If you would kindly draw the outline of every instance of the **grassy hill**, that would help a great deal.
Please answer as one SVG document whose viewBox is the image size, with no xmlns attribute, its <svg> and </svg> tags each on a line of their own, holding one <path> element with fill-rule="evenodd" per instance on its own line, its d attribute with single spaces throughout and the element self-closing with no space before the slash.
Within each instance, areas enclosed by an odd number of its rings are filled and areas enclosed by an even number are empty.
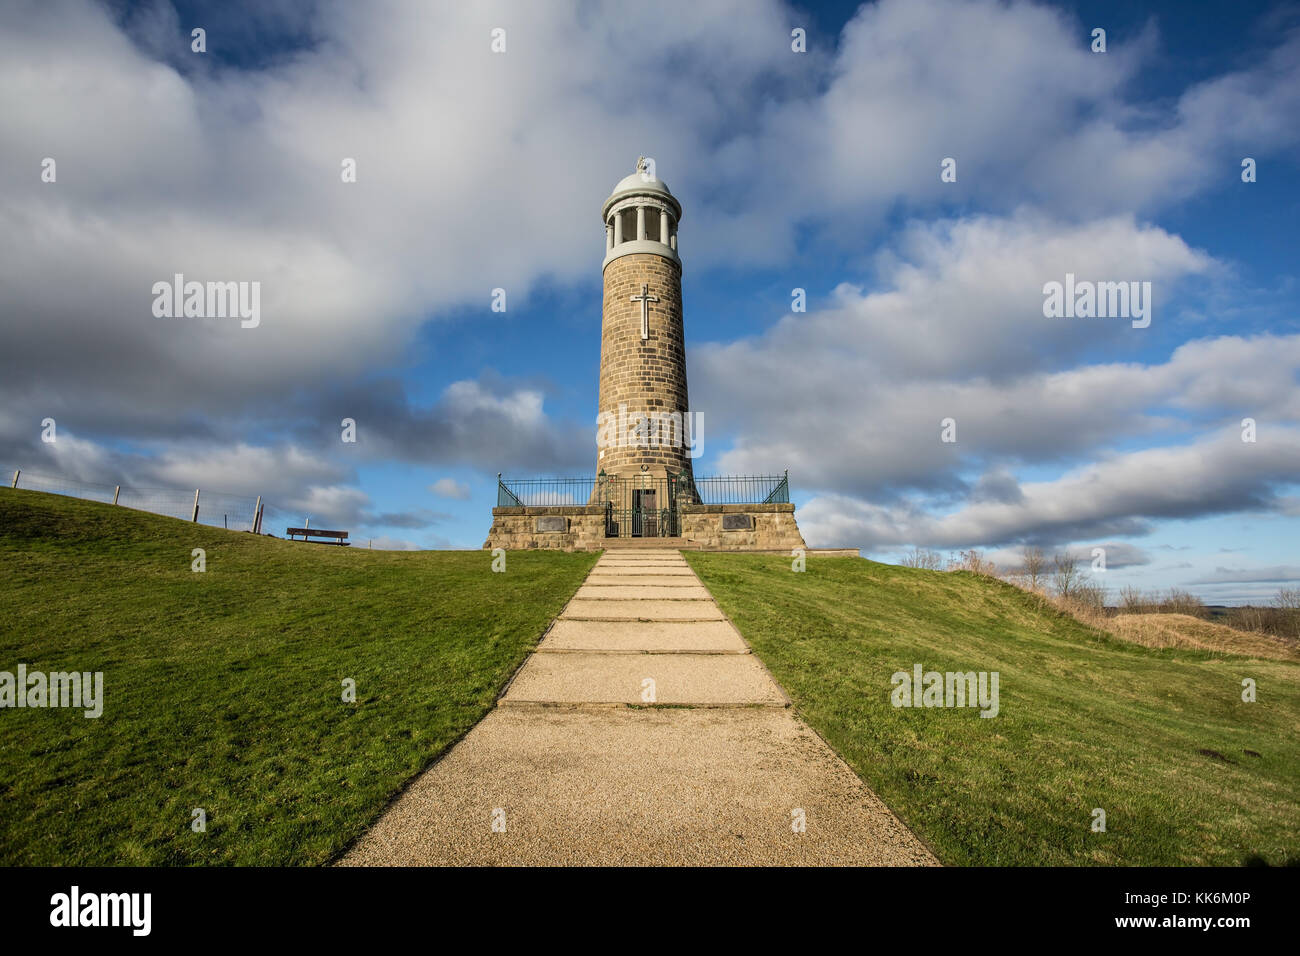
<svg viewBox="0 0 1300 956">
<path fill-rule="evenodd" d="M 492 573 L 487 552 L 383 552 L 286 542 L 38 492 L 0 489 L 0 671 L 103 671 L 104 716 L 87 720 L 78 709 L 0 709 L 0 864 L 297 864 L 325 862 L 364 829 L 397 791 L 477 722 L 597 559 L 595 554 L 509 554 L 506 574 Z M 206 833 L 191 832 L 192 809 L 207 813 Z M 206 551 L 206 572 L 190 570 L 195 547 Z M 356 704 L 344 703 L 342 681 L 356 681 Z"/>
<path fill-rule="evenodd" d="M 486 552 L 381 552 L 284 542 L 52 495 L 0 488 L 0 669 L 104 671 L 104 716 L 86 720 L 78 709 L 0 710 L 0 864 L 308 864 L 328 861 L 371 822 L 390 798 L 476 722 L 593 565 L 595 554 L 510 553 L 506 574 L 492 574 Z M 1216 632 L 1210 650 L 1144 647 L 1091 629 L 1014 587 L 971 574 L 918 571 L 853 559 L 814 558 L 799 575 L 779 556 L 688 553 L 688 559 L 795 701 L 801 713 L 946 862 L 961 864 L 1277 864 L 1300 858 L 1300 663 L 1249 655 L 1260 648 Z M 999 671 L 1000 713 L 983 720 L 974 709 L 901 709 L 890 706 L 891 674 L 917 664 L 936 671 Z M 1242 678 L 1258 682 L 1258 703 L 1241 701 Z M 207 811 L 207 832 L 190 830 L 192 809 Z M 1092 833 L 1093 808 L 1106 810 L 1107 832 Z M 207 571 L 191 571 L 192 549 L 205 549 Z M 356 680 L 357 703 L 341 701 L 345 678 Z"/>
<path fill-rule="evenodd" d="M 1254 656 L 1250 635 L 1242 635 L 1240 656 L 1220 645 L 1209 651 L 1142 647 L 1089 628 L 1011 585 L 969 573 L 914 570 L 857 559 L 812 558 L 805 573 L 792 573 L 790 559 L 777 556 L 687 553 L 687 559 L 796 703 L 801 714 L 947 863 L 1007 865 L 1067 864 L 1232 865 L 1261 861 L 1278 864 L 1300 859 L 1300 663 Z M 986 720 L 974 709 L 892 707 L 892 674 L 918 663 L 927 670 L 1000 672 L 1000 713 Z M 1258 702 L 1242 702 L 1242 679 L 1257 681 Z M 1106 812 L 1106 833 L 1091 831 L 1095 807 Z"/>
</svg>

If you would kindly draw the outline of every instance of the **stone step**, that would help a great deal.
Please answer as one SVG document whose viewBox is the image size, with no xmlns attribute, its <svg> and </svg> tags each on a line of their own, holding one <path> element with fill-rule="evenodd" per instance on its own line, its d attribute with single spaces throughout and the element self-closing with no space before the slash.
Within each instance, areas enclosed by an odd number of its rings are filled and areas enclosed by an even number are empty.
<svg viewBox="0 0 1300 956">
<path fill-rule="evenodd" d="M 611 585 L 622 585 L 629 588 L 700 588 L 699 579 L 692 575 L 636 575 L 596 574 L 592 573 L 582 584 L 595 588 L 613 587 Z"/>
<path fill-rule="evenodd" d="M 675 549 L 692 544 L 690 540 L 682 537 L 669 538 L 665 537 L 643 538 L 627 537 L 629 538 L 606 538 L 602 544 L 607 551 L 647 550 L 664 550 Z"/>
<path fill-rule="evenodd" d="M 713 600 L 594 600 L 574 598 L 565 609 L 560 619 L 669 621 L 676 620 L 726 620 Z"/>
<path fill-rule="evenodd" d="M 607 552 L 600 557 L 600 563 L 624 563 L 631 564 L 664 562 L 678 564 L 686 564 L 686 559 L 676 552 L 662 553 L 644 553 L 612 554 Z"/>
<path fill-rule="evenodd" d="M 784 707 L 790 703 L 760 663 L 751 655 L 737 655 L 561 653 L 538 653 L 531 656 L 512 681 L 500 703 L 501 707 L 528 704 L 605 704 L 723 706 L 762 705 Z M 653 698 L 647 699 L 649 681 L 653 681 Z"/>
<path fill-rule="evenodd" d="M 583 585 L 574 596 L 578 599 L 591 600 L 706 600 L 710 598 L 709 592 L 701 585 L 691 586 L 613 585 L 594 585 L 589 583 Z"/>
<path fill-rule="evenodd" d="M 602 566 L 598 564 L 592 570 L 591 575 L 611 576 L 615 575 L 629 578 L 637 576 L 661 576 L 665 577 L 696 579 L 696 575 L 689 567 L 659 566 L 646 567 L 638 566 L 629 567 L 619 566 Z"/>
<path fill-rule="evenodd" d="M 680 574 L 694 578 L 694 573 L 685 565 L 680 566 L 659 564 L 655 565 L 638 565 L 634 566 L 606 565 L 597 564 L 592 570 L 591 574 L 609 575 L 633 573 L 672 574 Z"/>
<path fill-rule="evenodd" d="M 681 652 L 702 653 L 748 653 L 748 648 L 727 621 L 661 622 L 631 621 L 606 622 L 561 619 L 554 624 L 539 647 L 540 652 L 581 651 L 615 653 Z"/>
</svg>

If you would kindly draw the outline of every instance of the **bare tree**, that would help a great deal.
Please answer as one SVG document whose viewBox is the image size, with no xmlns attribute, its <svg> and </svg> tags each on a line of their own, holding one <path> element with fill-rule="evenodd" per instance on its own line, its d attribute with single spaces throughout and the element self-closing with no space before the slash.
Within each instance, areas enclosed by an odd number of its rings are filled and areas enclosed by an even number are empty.
<svg viewBox="0 0 1300 956">
<path fill-rule="evenodd" d="M 1080 580 L 1073 585 L 1070 596 L 1071 600 L 1090 609 L 1095 612 L 1104 612 L 1107 593 L 1107 589 L 1102 585 L 1089 581 Z"/>
<path fill-rule="evenodd" d="M 949 560 L 948 570 L 964 570 L 983 575 L 990 576 L 996 576 L 996 567 L 994 563 L 983 556 L 982 552 L 976 549 L 960 551 L 957 556 Z"/>
<path fill-rule="evenodd" d="M 1032 591 L 1037 592 L 1041 590 L 1045 569 L 1045 557 L 1041 548 L 1026 546 L 1023 551 L 1023 574 L 1027 588 Z"/>
<path fill-rule="evenodd" d="M 1176 588 L 1171 588 L 1160 602 L 1159 610 L 1164 613 L 1170 613 L 1183 614 L 1198 617 L 1206 617 L 1206 612 L 1202 600 L 1190 592 Z"/>
<path fill-rule="evenodd" d="M 911 552 L 905 555 L 901 563 L 905 567 L 932 570 L 941 570 L 943 566 L 942 556 L 937 552 L 914 546 Z"/>
<path fill-rule="evenodd" d="M 1126 613 L 1146 613 L 1153 610 L 1153 604 L 1139 588 L 1131 585 L 1126 585 L 1121 590 L 1120 602 L 1122 610 Z"/>
<path fill-rule="evenodd" d="M 1300 637 L 1300 588 L 1281 588 L 1274 600 L 1275 613 L 1278 620 L 1277 633 L 1285 633 L 1295 637 Z"/>
<path fill-rule="evenodd" d="M 1273 602 L 1274 606 L 1280 609 L 1290 611 L 1300 611 L 1300 587 L 1295 588 L 1280 588 Z"/>
<path fill-rule="evenodd" d="M 1056 593 L 1059 598 L 1068 599 L 1073 595 L 1078 583 L 1077 559 L 1066 553 L 1057 553 L 1053 559 L 1054 569 L 1053 582 Z"/>
</svg>

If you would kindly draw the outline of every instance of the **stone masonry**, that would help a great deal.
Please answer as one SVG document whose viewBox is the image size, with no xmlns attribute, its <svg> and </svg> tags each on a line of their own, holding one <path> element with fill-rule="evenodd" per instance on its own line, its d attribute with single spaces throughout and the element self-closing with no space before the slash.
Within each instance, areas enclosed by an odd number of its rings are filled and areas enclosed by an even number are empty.
<svg viewBox="0 0 1300 956">
<path fill-rule="evenodd" d="M 645 473 L 656 478 L 691 472 L 691 462 L 681 429 L 689 408 L 679 262 L 654 254 L 643 253 L 620 256 L 605 266 L 598 409 L 619 431 L 627 419 L 648 413 L 667 413 L 678 431 L 672 436 L 655 431 L 653 438 L 677 440 L 648 447 L 622 433 L 617 444 L 598 448 L 597 470 L 612 476 L 634 477 L 642 473 L 640 465 L 648 465 Z M 642 306 L 631 298 L 641 293 L 643 284 L 660 301 L 648 303 L 648 339 L 642 340 Z"/>
<path fill-rule="evenodd" d="M 703 439 L 702 421 L 689 407 L 678 231 L 683 207 L 655 172 L 653 162 L 641 158 L 636 171 L 620 180 L 601 208 L 605 245 L 597 430 L 596 480 L 589 501 L 551 504 L 544 494 L 527 505 L 511 493 L 495 509 L 485 548 L 595 550 L 618 543 L 658 541 L 675 547 L 754 551 L 790 551 L 805 546 L 790 503 L 704 504 L 697 499 L 692 462 Z"/>
</svg>

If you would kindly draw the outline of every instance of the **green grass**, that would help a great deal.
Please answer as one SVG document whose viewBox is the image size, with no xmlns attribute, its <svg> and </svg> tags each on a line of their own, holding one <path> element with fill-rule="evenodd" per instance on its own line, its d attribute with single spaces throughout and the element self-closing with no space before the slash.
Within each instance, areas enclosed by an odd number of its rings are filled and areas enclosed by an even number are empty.
<svg viewBox="0 0 1300 956">
<path fill-rule="evenodd" d="M 382 552 L 280 541 L 53 495 L 0 489 L 0 669 L 104 671 L 104 716 L 87 720 L 78 709 L 0 709 L 0 864 L 318 864 L 329 860 L 365 829 L 392 796 L 476 723 L 593 565 L 597 554 L 510 553 L 506 573 L 491 573 L 488 552 Z M 206 834 L 189 829 L 193 807 L 207 811 Z M 191 572 L 191 549 L 206 549 L 206 572 Z M 344 678 L 356 680 L 357 703 L 342 702 Z"/>
<path fill-rule="evenodd" d="M 1010 585 L 973 575 L 912 570 L 851 558 L 811 558 L 804 574 L 792 573 L 790 558 L 687 552 L 687 559 L 793 699 L 802 717 L 825 737 L 870 786 L 949 864 L 1237 865 L 1252 861 L 1282 864 L 1300 858 L 1300 664 L 1175 650 L 1156 650 L 1124 643 L 1080 624 Z M 975 709 L 903 709 L 890 705 L 891 675 L 919 663 L 927 670 L 1000 672 L 1000 715 L 987 720 Z M 1258 702 L 1243 703 L 1241 680 L 1257 680 Z M 1091 832 L 1093 808 L 1106 810 L 1107 833 Z"/>
</svg>

